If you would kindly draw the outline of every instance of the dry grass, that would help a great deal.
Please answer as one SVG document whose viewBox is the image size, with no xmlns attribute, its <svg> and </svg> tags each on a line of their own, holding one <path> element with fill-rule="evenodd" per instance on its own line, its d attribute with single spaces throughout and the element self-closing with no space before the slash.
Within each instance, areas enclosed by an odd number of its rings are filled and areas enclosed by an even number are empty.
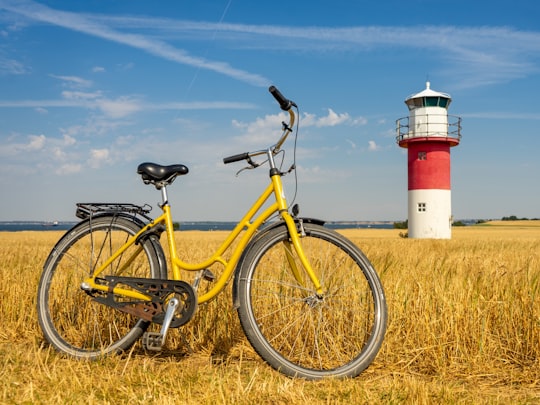
<svg viewBox="0 0 540 405">
<path fill-rule="evenodd" d="M 52 246 L 61 234 L 57 232 L 0 233 L 1 315 L 3 326 L 0 332 L 0 403 L 204 403 L 266 404 L 285 403 L 540 403 L 540 225 L 536 222 L 500 223 L 454 229 L 452 241 L 401 239 L 397 230 L 352 230 L 343 232 L 364 250 L 379 272 L 386 290 L 390 318 L 384 346 L 370 368 L 355 380 L 307 382 L 287 378 L 269 368 L 253 352 L 243 337 L 228 294 L 200 309 L 194 320 L 184 328 L 172 332 L 167 351 L 157 356 L 143 353 L 137 345 L 131 353 L 94 362 L 77 361 L 64 358 L 45 346 L 36 318 L 35 297 L 41 267 Z M 185 232 L 178 236 L 182 244 L 181 251 L 194 259 L 218 244 L 224 234 L 220 232 Z"/>
</svg>

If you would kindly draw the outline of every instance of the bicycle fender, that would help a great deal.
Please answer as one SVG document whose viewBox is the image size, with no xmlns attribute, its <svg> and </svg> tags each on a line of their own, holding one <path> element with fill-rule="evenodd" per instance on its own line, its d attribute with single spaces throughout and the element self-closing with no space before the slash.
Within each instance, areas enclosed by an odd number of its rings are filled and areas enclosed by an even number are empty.
<svg viewBox="0 0 540 405">
<path fill-rule="evenodd" d="M 258 233 L 252 238 L 242 253 L 238 262 L 236 266 L 234 276 L 232 293 L 233 307 L 237 310 L 239 306 L 238 297 L 238 277 L 239 270 L 242 266 L 246 256 L 254 245 L 269 232 L 279 227 L 286 227 L 286 222 L 280 221 L 265 227 Z M 314 218 L 295 218 L 295 223 L 303 222 L 301 223 L 310 223 L 322 226 L 324 226 L 325 222 L 326 221 Z"/>
<path fill-rule="evenodd" d="M 122 217 L 135 223 L 141 229 L 146 225 L 142 220 L 126 213 L 118 212 L 113 213 L 109 212 L 95 215 L 79 222 L 65 232 L 52 249 L 44 263 L 43 268 L 46 268 L 48 262 L 54 258 L 57 248 L 63 241 L 66 238 L 75 230 L 80 227 L 98 217 Z M 155 228 L 151 228 L 150 230 L 142 235 L 137 242 L 138 244 L 141 239 L 149 239 L 153 247 L 159 262 L 161 275 L 162 279 L 167 277 L 168 269 L 166 257 L 160 242 L 160 231 L 153 231 Z"/>
<path fill-rule="evenodd" d="M 91 221 L 91 218 L 86 218 L 80 221 L 74 225 L 63 234 L 58 240 L 52 249 L 44 263 L 43 268 L 47 266 L 49 261 L 55 256 L 57 249 L 63 242 L 65 238 L 66 238 L 80 227 Z M 133 218 L 134 222 L 141 227 L 145 225 L 141 221 L 136 218 Z M 93 216 L 92 218 L 96 218 L 98 215 L 103 216 L 112 215 L 109 213 L 107 214 L 100 214 Z"/>
</svg>

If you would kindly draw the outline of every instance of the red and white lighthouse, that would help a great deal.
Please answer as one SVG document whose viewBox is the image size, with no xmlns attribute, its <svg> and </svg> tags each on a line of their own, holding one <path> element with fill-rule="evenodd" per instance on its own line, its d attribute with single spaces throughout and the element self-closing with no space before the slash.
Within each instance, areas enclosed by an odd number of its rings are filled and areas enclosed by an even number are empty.
<svg viewBox="0 0 540 405">
<path fill-rule="evenodd" d="M 397 142 L 399 146 L 408 149 L 408 237 L 413 238 L 426 238 L 447 239 L 451 238 L 452 215 L 451 210 L 450 148 L 458 145 L 461 138 L 461 118 L 448 115 L 448 108 L 451 102 L 451 97 L 447 94 L 430 90 L 430 82 L 426 82 L 426 89 L 407 98 L 405 102 L 409 110 L 409 116 L 397 120 Z"/>
</svg>

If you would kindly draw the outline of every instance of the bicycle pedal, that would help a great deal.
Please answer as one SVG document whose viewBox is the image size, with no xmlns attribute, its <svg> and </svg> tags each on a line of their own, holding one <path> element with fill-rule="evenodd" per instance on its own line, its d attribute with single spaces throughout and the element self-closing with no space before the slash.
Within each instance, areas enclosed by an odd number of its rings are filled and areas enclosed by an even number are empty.
<svg viewBox="0 0 540 405">
<path fill-rule="evenodd" d="M 142 344 L 144 348 L 144 349 L 152 351 L 160 351 L 162 350 L 163 340 L 163 335 L 159 332 L 147 332 L 143 334 L 142 340 Z"/>
</svg>

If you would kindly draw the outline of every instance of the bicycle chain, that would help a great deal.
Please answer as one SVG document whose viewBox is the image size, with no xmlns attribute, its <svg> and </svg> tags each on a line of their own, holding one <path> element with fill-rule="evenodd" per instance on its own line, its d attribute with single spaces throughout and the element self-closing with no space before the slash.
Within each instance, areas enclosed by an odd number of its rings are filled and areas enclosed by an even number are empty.
<svg viewBox="0 0 540 405">
<path fill-rule="evenodd" d="M 154 323 L 162 324 L 165 316 L 165 308 L 169 298 L 175 297 L 179 300 L 180 304 L 169 327 L 176 328 L 185 324 L 193 317 L 197 306 L 197 299 L 196 294 L 191 285 L 183 281 L 127 277 L 106 276 L 103 278 L 96 278 L 96 283 L 105 285 L 109 288 L 107 292 L 96 291 L 88 292 L 91 297 L 97 302 Z M 132 289 L 150 297 L 152 301 L 146 301 L 134 299 L 113 293 L 114 289 L 118 287 Z"/>
</svg>

